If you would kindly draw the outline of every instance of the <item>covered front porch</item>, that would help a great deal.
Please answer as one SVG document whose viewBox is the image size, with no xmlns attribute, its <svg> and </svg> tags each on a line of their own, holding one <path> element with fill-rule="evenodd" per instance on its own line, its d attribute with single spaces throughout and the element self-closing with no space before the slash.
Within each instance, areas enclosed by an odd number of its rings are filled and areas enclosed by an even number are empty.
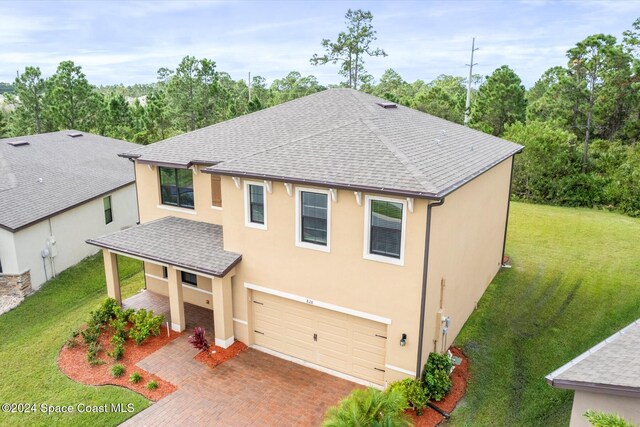
<svg viewBox="0 0 640 427">
<path fill-rule="evenodd" d="M 146 266 L 153 267 L 158 274 L 145 274 L 148 289 L 133 301 L 127 300 L 127 305 L 149 303 L 158 307 L 158 313 L 163 313 L 170 322 L 172 330 L 182 332 L 187 328 L 189 322 L 199 321 L 203 327 L 202 314 L 208 312 L 215 341 L 216 346 L 227 348 L 234 342 L 232 296 L 232 278 L 235 274 L 235 266 L 241 259 L 241 255 L 223 250 L 222 227 L 218 225 L 172 217 L 167 217 L 86 241 L 102 248 L 103 254 L 108 295 L 122 305 L 118 272 L 117 255 L 124 255 L 144 261 Z M 194 293 L 202 297 L 193 301 Z M 149 286 L 151 279 L 154 286 Z M 194 302 L 198 307 L 187 302 Z"/>
</svg>

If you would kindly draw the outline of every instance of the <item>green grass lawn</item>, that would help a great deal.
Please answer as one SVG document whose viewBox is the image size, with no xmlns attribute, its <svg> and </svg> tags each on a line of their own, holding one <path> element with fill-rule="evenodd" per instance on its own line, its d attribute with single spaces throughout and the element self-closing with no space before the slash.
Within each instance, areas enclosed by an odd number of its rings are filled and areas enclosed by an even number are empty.
<svg viewBox="0 0 640 427">
<path fill-rule="evenodd" d="M 554 389 L 545 383 L 546 375 L 636 319 L 640 316 L 640 220 L 616 214 L 585 209 L 575 209 L 512 203 L 507 245 L 513 268 L 499 273 L 481 300 L 478 308 L 465 325 L 455 344 L 462 347 L 471 360 L 471 379 L 467 395 L 454 412 L 450 424 L 469 426 L 507 425 L 512 426 L 568 426 L 574 392 Z"/>
<path fill-rule="evenodd" d="M 19 307 L 0 317 L 0 403 L 21 403 L 57 405 L 74 405 L 81 403 L 88 405 L 98 405 L 114 403 L 133 403 L 136 412 L 148 407 L 149 403 L 145 398 L 124 388 L 109 386 L 98 387 L 81 385 L 69 379 L 59 371 L 57 364 L 58 353 L 70 332 L 83 324 L 91 311 L 107 297 L 102 257 L 98 254 L 65 271 L 49 282 L 39 291 L 24 301 Z M 20 414 L 5 413 L 0 411 L 0 425 L 88 425 L 115 425 L 130 417 L 133 413 L 79 414 L 80 413 L 46 415 L 42 413 Z M 132 295 L 144 286 L 141 262 L 127 258 L 121 257 L 119 263 L 123 298 Z"/>
</svg>

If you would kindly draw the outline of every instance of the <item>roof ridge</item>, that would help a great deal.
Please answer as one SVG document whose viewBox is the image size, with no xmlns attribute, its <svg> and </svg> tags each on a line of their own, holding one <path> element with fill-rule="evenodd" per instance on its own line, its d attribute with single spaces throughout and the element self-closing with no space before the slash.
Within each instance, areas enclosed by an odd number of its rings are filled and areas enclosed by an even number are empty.
<svg viewBox="0 0 640 427">
<path fill-rule="evenodd" d="M 369 129 L 401 163 L 404 166 L 423 188 L 425 192 L 435 193 L 434 189 L 435 187 L 418 169 L 402 151 L 385 136 L 375 124 L 372 119 L 362 119 L 362 121 Z"/>
<path fill-rule="evenodd" d="M 219 165 L 232 164 L 237 161 L 247 159 L 256 155 L 262 154 L 272 150 L 296 143 L 309 138 L 327 133 L 346 126 L 350 125 L 359 121 L 361 119 L 355 119 L 344 123 L 339 124 L 335 124 L 328 128 L 318 132 L 310 133 L 296 139 L 269 146 L 257 151 L 251 153 L 244 156 L 236 157 L 232 159 L 215 164 L 206 168 L 207 169 L 214 168 Z"/>
</svg>

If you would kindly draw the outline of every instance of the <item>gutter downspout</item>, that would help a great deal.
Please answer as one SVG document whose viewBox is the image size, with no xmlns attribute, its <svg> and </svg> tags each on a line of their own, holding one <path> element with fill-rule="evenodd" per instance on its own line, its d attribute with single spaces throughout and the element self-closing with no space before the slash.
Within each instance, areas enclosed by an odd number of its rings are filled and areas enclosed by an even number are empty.
<svg viewBox="0 0 640 427">
<path fill-rule="evenodd" d="M 515 159 L 515 154 L 511 158 L 512 160 L 510 176 L 510 181 L 509 190 L 507 198 L 507 206 L 505 222 L 505 227 L 503 243 L 502 256 L 500 260 L 500 266 L 504 266 L 505 264 L 504 262 L 506 246 L 507 232 L 509 216 L 510 206 L 510 200 L 512 192 L 512 184 L 514 167 Z"/>
<path fill-rule="evenodd" d="M 422 355 L 422 351 L 424 336 L 424 325 L 426 305 L 427 277 L 428 273 L 429 253 L 431 221 L 431 208 L 443 205 L 445 201 L 444 197 L 437 202 L 429 203 L 427 207 L 427 217 L 425 237 L 425 252 L 423 268 L 422 291 L 421 300 L 420 321 L 419 330 L 416 378 L 419 379 L 421 375 Z"/>
</svg>

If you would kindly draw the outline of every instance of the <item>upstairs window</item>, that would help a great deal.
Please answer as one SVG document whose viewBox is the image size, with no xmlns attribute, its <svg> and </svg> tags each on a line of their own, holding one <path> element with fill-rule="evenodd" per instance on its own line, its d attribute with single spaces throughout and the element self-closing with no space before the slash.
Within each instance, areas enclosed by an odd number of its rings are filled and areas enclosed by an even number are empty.
<svg viewBox="0 0 640 427">
<path fill-rule="evenodd" d="M 111 200 L 111 196 L 108 196 L 103 198 L 103 203 L 105 219 L 105 224 L 110 224 L 113 220 L 112 211 Z"/>
<path fill-rule="evenodd" d="M 221 181 L 221 177 L 218 175 L 211 175 L 212 195 L 212 206 L 217 207 L 222 207 Z"/>
<path fill-rule="evenodd" d="M 265 185 L 261 183 L 245 181 L 244 191 L 245 193 L 245 225 L 250 227 L 266 229 L 266 220 L 267 216 L 266 209 L 266 202 Z"/>
<path fill-rule="evenodd" d="M 329 252 L 330 232 L 330 205 L 329 192 L 324 190 L 296 188 L 296 237 L 297 235 L 296 246 L 324 251 Z"/>
<path fill-rule="evenodd" d="M 162 204 L 181 207 L 190 209 L 194 209 L 193 175 L 191 169 L 180 169 L 159 167 L 160 175 L 161 199 Z"/>
<path fill-rule="evenodd" d="M 197 286 L 197 276 L 194 274 L 182 271 L 181 272 L 181 279 L 183 284 L 187 284 L 193 286 Z"/>
<path fill-rule="evenodd" d="M 366 214 L 366 225 L 367 229 L 365 231 L 367 238 L 365 250 L 365 258 L 401 265 L 403 265 L 406 212 L 406 202 L 402 200 L 382 198 L 373 198 L 367 197 Z"/>
</svg>

